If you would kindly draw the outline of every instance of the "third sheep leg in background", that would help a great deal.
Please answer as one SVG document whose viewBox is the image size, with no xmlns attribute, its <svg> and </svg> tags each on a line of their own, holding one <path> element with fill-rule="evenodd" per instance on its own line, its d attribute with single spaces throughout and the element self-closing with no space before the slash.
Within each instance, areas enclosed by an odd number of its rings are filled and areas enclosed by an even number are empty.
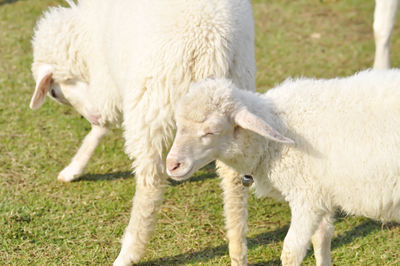
<svg viewBox="0 0 400 266">
<path fill-rule="evenodd" d="M 398 4 L 398 0 L 376 0 L 376 3 L 374 15 L 374 21 L 373 26 L 375 42 L 375 50 L 374 69 L 386 69 L 390 68 L 390 41 L 394 23 L 396 16 Z"/>
</svg>

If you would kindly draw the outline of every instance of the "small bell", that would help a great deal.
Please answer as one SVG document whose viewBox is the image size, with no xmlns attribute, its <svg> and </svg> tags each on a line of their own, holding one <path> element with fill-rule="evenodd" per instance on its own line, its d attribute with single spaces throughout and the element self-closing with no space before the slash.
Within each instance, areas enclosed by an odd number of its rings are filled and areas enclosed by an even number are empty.
<svg viewBox="0 0 400 266">
<path fill-rule="evenodd" d="M 254 182 L 253 177 L 250 175 L 244 175 L 242 178 L 242 182 L 243 186 L 247 187 L 251 186 Z"/>
</svg>

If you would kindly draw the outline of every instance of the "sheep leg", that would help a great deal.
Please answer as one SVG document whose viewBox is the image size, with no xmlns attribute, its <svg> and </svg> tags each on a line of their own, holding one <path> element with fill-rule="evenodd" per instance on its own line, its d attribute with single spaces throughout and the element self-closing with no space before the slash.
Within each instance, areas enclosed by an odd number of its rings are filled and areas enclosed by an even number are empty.
<svg viewBox="0 0 400 266">
<path fill-rule="evenodd" d="M 390 43 L 391 35 L 397 12 L 398 0 L 376 0 L 376 4 L 374 14 L 374 19 L 373 26 L 375 42 L 375 52 L 374 69 L 386 69 L 390 68 Z"/>
<path fill-rule="evenodd" d="M 160 116 L 160 111 L 156 109 L 149 113 L 155 116 L 153 119 L 149 118 L 149 121 L 155 121 L 153 124 L 145 120 L 146 116 L 138 115 L 142 113 L 141 109 L 129 109 L 131 100 L 127 98 L 128 104 L 125 105 L 128 109 L 124 111 L 125 117 L 124 125 L 125 151 L 131 159 L 135 159 L 133 163 L 133 168 L 135 169 L 136 187 L 131 213 L 130 220 L 123 237 L 121 250 L 114 264 L 119 266 L 126 265 L 130 265 L 139 261 L 144 253 L 146 245 L 150 239 L 162 201 L 167 182 L 167 176 L 165 172 L 165 151 L 170 147 L 173 137 L 173 131 L 163 125 L 155 117 Z M 166 117 L 164 121 L 166 124 L 172 118 Z M 165 114 L 172 114 L 172 112 L 165 110 Z M 153 98 L 150 94 L 143 97 Z M 147 99 L 142 99 L 144 103 L 147 103 Z"/>
<path fill-rule="evenodd" d="M 240 175 L 235 171 L 221 162 L 217 162 L 217 169 L 218 173 L 221 178 L 221 186 L 223 190 L 224 209 L 224 213 L 226 220 L 227 237 L 229 242 L 229 253 L 231 260 L 231 265 L 236 266 L 240 266 L 247 265 L 246 255 L 247 251 L 246 237 L 247 227 L 247 217 L 248 213 L 247 208 L 247 203 L 248 189 L 242 185 Z"/>
<path fill-rule="evenodd" d="M 73 158 L 70 164 L 61 171 L 58 176 L 58 180 L 64 182 L 68 182 L 72 181 L 81 175 L 86 167 L 89 161 L 95 150 L 106 133 L 107 133 L 108 129 L 100 126 L 92 125 L 92 129 L 85 137 L 81 146 L 78 151 Z"/>
<path fill-rule="evenodd" d="M 163 199 L 164 189 L 165 185 L 157 185 L 159 186 L 141 184 L 137 182 L 135 195 L 133 199 L 133 205 L 129 222 L 122 240 L 122 247 L 119 256 L 114 262 L 114 266 L 123 266 L 130 265 L 139 261 L 143 255 L 145 247 L 151 236 L 155 222 L 157 213 L 159 210 Z"/>
<path fill-rule="evenodd" d="M 283 249 L 281 256 L 282 266 L 294 266 L 301 265 L 301 263 L 306 254 L 307 249 L 311 238 L 315 232 L 321 221 L 322 215 L 305 206 L 304 201 L 299 201 L 294 204 L 290 204 L 292 214 L 291 223 L 289 230 L 284 240 Z"/>
<path fill-rule="evenodd" d="M 318 228 L 312 237 L 312 241 L 314 250 L 314 254 L 316 261 L 317 266 L 331 266 L 331 258 L 330 254 L 331 246 L 331 240 L 333 233 L 334 229 L 332 215 L 329 214 L 323 217 L 320 223 Z"/>
</svg>

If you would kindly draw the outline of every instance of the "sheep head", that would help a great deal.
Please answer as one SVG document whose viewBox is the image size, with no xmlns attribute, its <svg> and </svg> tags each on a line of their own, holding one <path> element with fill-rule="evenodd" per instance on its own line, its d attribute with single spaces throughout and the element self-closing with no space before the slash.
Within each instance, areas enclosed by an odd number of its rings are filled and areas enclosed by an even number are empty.
<svg viewBox="0 0 400 266">
<path fill-rule="evenodd" d="M 101 116 L 99 112 L 95 110 L 91 101 L 93 97 L 89 92 L 88 83 L 76 78 L 71 78 L 64 80 L 56 80 L 54 77 L 54 68 L 48 64 L 41 64 L 34 73 L 36 77 L 36 85 L 30 104 L 30 108 L 34 110 L 42 106 L 47 95 L 52 99 L 62 104 L 69 105 L 73 107 L 92 124 L 99 125 L 99 123 Z"/>
<path fill-rule="evenodd" d="M 227 158 L 232 158 L 236 153 L 240 153 L 243 146 L 243 142 L 240 138 L 242 137 L 239 129 L 256 133 L 270 140 L 285 143 L 293 143 L 293 141 L 283 136 L 264 121 L 248 110 L 241 100 L 242 94 L 229 80 L 223 79 L 208 79 L 192 85 L 188 94 L 184 96 L 178 104 L 177 110 L 175 116 L 177 127 L 177 133 L 171 149 L 167 157 L 167 172 L 174 180 L 183 180 L 189 178 L 196 170 L 217 159 L 223 160 Z"/>
<path fill-rule="evenodd" d="M 54 100 L 62 104 L 70 105 L 73 107 L 92 124 L 98 125 L 101 118 L 100 112 L 95 109 L 93 104 L 94 98 L 89 91 L 90 78 L 89 73 L 81 47 L 81 43 L 87 42 L 78 21 L 78 17 L 76 14 L 76 7 L 66 8 L 59 7 L 52 8 L 38 21 L 32 42 L 33 48 L 34 61 L 32 65 L 32 72 L 36 82 L 35 89 L 30 104 L 30 109 L 37 109 L 43 104 L 47 95 Z"/>
</svg>

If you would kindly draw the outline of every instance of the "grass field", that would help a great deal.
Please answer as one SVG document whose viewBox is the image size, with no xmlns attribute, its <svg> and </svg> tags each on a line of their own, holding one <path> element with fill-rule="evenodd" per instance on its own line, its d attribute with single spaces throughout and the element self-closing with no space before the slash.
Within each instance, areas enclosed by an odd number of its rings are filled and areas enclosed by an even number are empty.
<svg viewBox="0 0 400 266">
<path fill-rule="evenodd" d="M 99 147 L 84 176 L 77 182 L 65 184 L 56 181 L 57 174 L 70 160 L 91 125 L 69 108 L 47 101 L 43 107 L 33 113 L 28 106 L 34 86 L 30 71 L 32 59 L 30 40 L 35 21 L 47 6 L 64 2 L 53 0 L 0 0 L 0 265 L 110 265 L 117 255 L 120 247 L 119 240 L 128 221 L 136 181 L 130 173 L 130 162 L 123 152 L 123 141 L 120 129 L 113 129 Z M 257 85 L 259 90 L 263 91 L 290 76 L 334 77 L 347 75 L 372 66 L 374 45 L 371 26 L 374 0 L 296 0 L 253 0 L 253 5 L 256 25 Z M 158 217 L 159 221 L 141 265 L 226 265 L 230 262 L 224 232 L 221 192 L 212 167 L 198 172 L 196 178 L 188 182 L 174 183 L 168 188 L 165 202 Z M 334 265 L 400 265 L 400 227 L 395 224 L 382 224 L 368 219 L 338 216 L 332 247 L 332 256 Z M 290 217 L 288 205 L 267 199 L 256 199 L 251 195 L 249 202 L 248 260 L 250 265 L 278 265 L 283 239 L 288 228 Z M 400 30 L 397 22 L 392 41 L 392 66 L 400 67 Z M 305 260 L 304 265 L 311 265 L 315 262 L 311 250 Z"/>
</svg>

